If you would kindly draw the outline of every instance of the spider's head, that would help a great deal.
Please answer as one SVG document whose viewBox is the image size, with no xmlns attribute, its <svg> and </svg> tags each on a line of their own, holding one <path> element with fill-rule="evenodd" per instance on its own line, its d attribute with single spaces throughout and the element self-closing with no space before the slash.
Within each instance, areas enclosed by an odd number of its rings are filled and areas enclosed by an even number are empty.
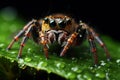
<svg viewBox="0 0 120 80">
<path fill-rule="evenodd" d="M 47 24 L 52 28 L 57 28 L 55 27 L 60 28 L 64 28 L 68 25 L 71 24 L 71 18 L 67 17 L 68 16 L 62 17 L 57 17 L 49 16 L 47 17 L 46 17 L 43 19 L 45 24 Z"/>
<path fill-rule="evenodd" d="M 73 32 L 74 32 L 75 27 L 73 26 L 75 22 L 74 19 L 68 16 L 60 14 L 58 14 L 54 15 L 46 16 L 46 17 L 42 19 L 42 31 L 45 32 L 49 30 L 54 30 L 58 31 L 59 30 L 63 30 L 70 33 Z"/>
</svg>

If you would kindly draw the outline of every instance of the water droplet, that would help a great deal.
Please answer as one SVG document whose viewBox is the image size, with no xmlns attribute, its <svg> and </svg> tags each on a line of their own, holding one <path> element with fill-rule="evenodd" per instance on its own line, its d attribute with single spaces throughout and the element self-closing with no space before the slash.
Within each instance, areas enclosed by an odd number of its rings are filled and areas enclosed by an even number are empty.
<svg viewBox="0 0 120 80">
<path fill-rule="evenodd" d="M 91 72 L 94 73 L 96 72 L 96 69 L 92 66 L 88 67 L 88 70 L 89 68 Z"/>
<path fill-rule="evenodd" d="M 77 58 L 73 57 L 72 58 L 72 62 L 77 62 Z"/>
<path fill-rule="evenodd" d="M 93 68 L 94 67 L 90 66 L 89 69 L 92 70 Z"/>
<path fill-rule="evenodd" d="M 25 62 L 29 62 L 33 59 L 27 57 L 25 58 Z"/>
<path fill-rule="evenodd" d="M 120 64 L 120 59 L 117 59 L 116 62 L 119 66 Z"/>
<path fill-rule="evenodd" d="M 28 48 L 27 53 L 31 53 L 31 48 Z"/>
<path fill-rule="evenodd" d="M 0 49 L 1 51 L 5 51 L 7 49 L 4 49 L 5 44 L 1 43 L 0 45 Z"/>
<path fill-rule="evenodd" d="M 25 64 L 21 64 L 20 66 L 19 64 L 20 68 L 25 69 L 27 66 Z"/>
<path fill-rule="evenodd" d="M 87 80 L 92 80 L 92 77 L 91 79 L 90 73 L 88 73 L 90 74 L 86 73 L 82 76 Z"/>
<path fill-rule="evenodd" d="M 110 80 L 109 75 L 109 73 L 106 73 L 106 80 Z"/>
<path fill-rule="evenodd" d="M 0 48 L 3 48 L 4 46 L 3 42 L 1 45 L 0 43 Z"/>
<path fill-rule="evenodd" d="M 70 72 L 67 74 L 67 78 L 68 77 L 71 79 L 75 79 L 76 75 L 73 73 Z"/>
<path fill-rule="evenodd" d="M 55 65 L 59 68 L 64 68 L 65 67 L 65 63 L 58 63 Z"/>
<path fill-rule="evenodd" d="M 100 61 L 102 66 L 105 66 L 107 64 L 103 61 Z"/>
<path fill-rule="evenodd" d="M 72 67 L 71 70 L 76 71 L 78 70 L 78 67 Z"/>
<path fill-rule="evenodd" d="M 120 59 L 118 59 L 117 58 L 116 63 L 120 63 Z"/>
<path fill-rule="evenodd" d="M 14 54 L 17 52 L 13 51 L 9 53 Z"/>
<path fill-rule="evenodd" d="M 99 69 L 102 67 L 100 66 L 96 67 Z"/>
<path fill-rule="evenodd" d="M 78 73 L 81 73 L 82 71 L 82 70 L 78 68 L 80 67 L 75 66 L 77 67 L 72 67 L 71 70 Z"/>
<path fill-rule="evenodd" d="M 96 73 L 95 76 L 101 78 L 105 78 L 105 76 L 106 76 L 104 72 L 100 71 Z"/>
<path fill-rule="evenodd" d="M 47 66 L 47 62 L 42 62 L 44 61 L 40 62 L 39 61 L 38 67 L 37 65 L 38 69 L 42 67 L 46 67 Z"/>
<path fill-rule="evenodd" d="M 11 59 L 10 60 L 12 63 L 16 60 Z"/>
<path fill-rule="evenodd" d="M 24 60 L 22 59 L 18 59 L 18 63 L 21 63 L 19 64 L 24 63 Z"/>
<path fill-rule="evenodd" d="M 26 67 L 24 63 L 24 60 L 23 59 L 19 59 L 18 61 L 20 68 L 25 69 Z"/>
<path fill-rule="evenodd" d="M 78 74 L 80 75 L 77 75 L 77 79 L 80 80 L 84 80 L 82 76 L 83 75 Z"/>
</svg>

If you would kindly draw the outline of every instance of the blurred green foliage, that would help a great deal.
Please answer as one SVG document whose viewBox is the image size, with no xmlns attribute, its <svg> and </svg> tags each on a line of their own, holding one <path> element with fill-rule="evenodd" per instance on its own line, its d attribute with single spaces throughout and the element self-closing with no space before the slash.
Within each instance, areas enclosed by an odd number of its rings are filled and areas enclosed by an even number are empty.
<svg viewBox="0 0 120 80">
<path fill-rule="evenodd" d="M 119 80 L 120 78 L 120 43 L 114 40 L 107 36 L 102 35 L 101 37 L 102 37 L 107 46 L 110 53 L 112 57 L 112 59 L 110 62 L 106 61 L 106 57 L 104 53 L 104 50 L 98 45 L 97 47 L 99 59 L 99 63 L 98 66 L 94 67 L 93 64 L 93 60 L 92 55 L 89 51 L 89 46 L 86 40 L 84 43 L 81 46 L 77 47 L 71 47 L 68 51 L 67 55 L 64 57 L 59 57 L 59 47 L 55 47 L 59 45 L 57 44 L 51 45 L 49 51 L 50 52 L 49 55 L 50 59 L 46 60 L 46 59 L 42 50 L 42 47 L 39 45 L 35 44 L 32 40 L 28 40 L 25 47 L 23 51 L 23 54 L 21 59 L 17 59 L 18 49 L 19 49 L 20 41 L 14 44 L 12 50 L 8 51 L 6 51 L 6 48 L 14 36 L 25 24 L 24 20 L 23 20 L 18 16 L 16 11 L 14 9 L 8 8 L 4 8 L 6 9 L 1 10 L 0 15 L 0 80 L 11 80 L 16 79 L 20 80 L 24 80 L 29 78 L 31 80 L 50 80 L 61 79 L 80 80 Z M 10 13 L 7 12 L 9 11 Z"/>
</svg>

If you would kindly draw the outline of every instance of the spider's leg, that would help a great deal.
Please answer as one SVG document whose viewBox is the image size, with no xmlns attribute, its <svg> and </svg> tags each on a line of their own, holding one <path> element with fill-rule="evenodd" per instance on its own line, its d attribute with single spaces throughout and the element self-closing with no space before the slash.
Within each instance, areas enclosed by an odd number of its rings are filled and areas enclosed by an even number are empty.
<svg viewBox="0 0 120 80">
<path fill-rule="evenodd" d="M 71 45 L 72 45 L 76 38 L 78 34 L 79 33 L 75 32 L 72 34 L 71 35 L 68 39 L 67 42 L 64 47 L 61 53 L 60 52 L 60 56 L 64 56 L 67 51 Z"/>
<path fill-rule="evenodd" d="M 30 25 L 30 26 L 25 33 L 25 34 L 20 45 L 19 53 L 18 54 L 18 58 L 21 57 L 23 48 L 25 45 L 26 40 L 27 41 L 30 36 L 30 32 L 33 26 L 34 25 Z"/>
<path fill-rule="evenodd" d="M 82 25 L 84 29 L 85 27 L 88 31 L 89 32 L 91 33 L 94 38 L 100 45 L 104 50 L 106 54 L 106 55 L 108 62 L 111 58 L 111 57 L 108 50 L 107 49 L 107 48 L 104 43 L 100 38 L 96 32 L 86 24 L 81 22 L 80 25 Z"/>
<path fill-rule="evenodd" d="M 87 31 L 87 35 L 88 41 L 90 45 L 90 49 L 93 54 L 94 62 L 94 64 L 97 64 L 98 62 L 98 56 L 96 52 L 97 50 L 96 49 L 96 45 L 94 39 L 94 38 L 91 32 Z"/>
<path fill-rule="evenodd" d="M 18 40 L 22 35 L 23 37 L 23 35 L 25 32 L 25 30 L 21 30 L 14 38 L 10 43 L 7 48 L 7 50 L 10 50 L 12 47 L 14 43 L 14 42 L 18 41 Z"/>
<path fill-rule="evenodd" d="M 34 20 L 31 21 L 26 25 L 24 27 L 14 38 L 9 45 L 8 44 L 7 50 L 11 49 L 12 45 L 13 47 L 14 42 L 18 41 L 19 38 L 23 36 L 25 32 L 30 26 L 32 24 L 36 21 Z"/>
<path fill-rule="evenodd" d="M 44 53 L 46 57 L 47 60 L 48 58 L 48 48 L 49 48 L 47 43 L 48 43 L 46 36 L 44 33 L 40 32 L 40 36 L 41 40 L 40 42 L 43 46 Z"/>
<path fill-rule="evenodd" d="M 89 30 L 93 33 L 92 34 L 96 40 L 104 50 L 106 54 L 106 55 L 108 62 L 111 58 L 110 54 L 107 48 L 104 43 L 99 36 L 95 33 L 93 29 L 91 29 Z"/>
<path fill-rule="evenodd" d="M 46 43 L 44 46 L 44 51 L 46 59 L 48 59 L 48 47 Z"/>
</svg>

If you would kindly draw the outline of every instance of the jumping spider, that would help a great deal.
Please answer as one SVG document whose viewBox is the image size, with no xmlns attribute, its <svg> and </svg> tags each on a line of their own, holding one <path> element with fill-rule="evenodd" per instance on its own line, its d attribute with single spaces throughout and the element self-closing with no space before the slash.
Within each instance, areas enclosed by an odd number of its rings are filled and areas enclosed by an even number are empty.
<svg viewBox="0 0 120 80">
<path fill-rule="evenodd" d="M 63 45 L 63 48 L 60 54 L 60 56 L 64 56 L 69 48 L 71 46 L 76 45 L 80 45 L 82 43 L 84 36 L 88 40 L 90 47 L 91 52 L 93 53 L 94 59 L 94 64 L 97 64 L 98 62 L 98 57 L 96 51 L 96 45 L 95 40 L 97 41 L 104 50 L 106 54 L 107 59 L 110 60 L 110 55 L 104 43 L 103 42 L 94 30 L 85 23 L 84 22 L 80 22 L 79 24 L 72 18 L 66 15 L 62 14 L 54 14 L 52 15 L 46 16 L 45 18 L 38 20 L 33 19 L 33 20 L 28 23 L 28 24 L 24 26 L 22 30 L 16 35 L 7 48 L 8 50 L 11 49 L 12 45 L 21 37 L 23 37 L 22 41 L 20 45 L 19 54 L 18 52 L 18 57 L 21 57 L 23 48 L 27 40 L 31 37 L 33 38 L 34 42 L 43 46 L 44 53 L 47 59 L 48 57 L 48 48 L 49 50 L 48 44 L 53 44 L 51 43 L 58 42 L 62 47 Z"/>
</svg>

